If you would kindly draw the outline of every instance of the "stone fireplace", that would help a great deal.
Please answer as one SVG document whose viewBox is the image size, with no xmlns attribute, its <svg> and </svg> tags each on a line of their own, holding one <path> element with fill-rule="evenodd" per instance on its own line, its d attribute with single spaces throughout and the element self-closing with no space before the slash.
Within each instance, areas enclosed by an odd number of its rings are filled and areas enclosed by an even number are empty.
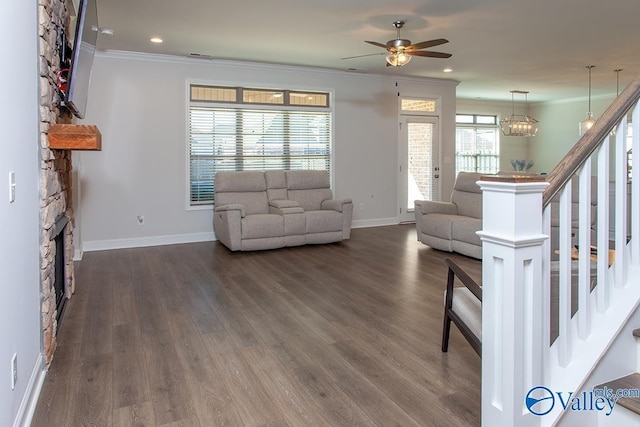
<svg viewBox="0 0 640 427">
<path fill-rule="evenodd" d="M 53 286 L 55 302 L 55 311 L 56 329 L 59 329 L 67 299 L 71 297 L 70 281 L 66 273 L 67 271 L 66 261 L 71 254 L 66 250 L 70 245 L 67 241 L 69 235 L 65 231 L 66 227 L 69 223 L 69 218 L 65 215 L 60 215 L 52 228 L 50 234 L 50 240 L 54 241 L 55 252 L 53 268 Z"/>
<path fill-rule="evenodd" d="M 40 100 L 40 244 L 42 338 L 44 355 L 47 366 L 51 362 L 57 345 L 56 334 L 58 327 L 59 315 L 62 311 L 61 299 L 56 300 L 56 287 L 63 292 L 63 299 L 70 298 L 74 291 L 75 284 L 73 259 L 74 251 L 73 239 L 74 217 L 72 202 L 72 170 L 71 151 L 50 149 L 48 139 L 49 125 L 57 123 L 71 123 L 71 116 L 65 109 L 60 107 L 61 101 L 57 86 L 57 74 L 61 67 L 60 52 L 60 33 L 68 28 L 69 12 L 65 0 L 39 0 Z"/>
</svg>

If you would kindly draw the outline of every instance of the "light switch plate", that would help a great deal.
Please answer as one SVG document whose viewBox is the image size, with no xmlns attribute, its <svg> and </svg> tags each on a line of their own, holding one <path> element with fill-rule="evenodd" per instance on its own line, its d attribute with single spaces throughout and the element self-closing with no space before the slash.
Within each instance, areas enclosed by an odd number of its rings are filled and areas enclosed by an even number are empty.
<svg viewBox="0 0 640 427">
<path fill-rule="evenodd" d="M 16 187 L 15 176 L 15 172 L 11 171 L 9 175 L 9 203 L 13 203 L 15 200 L 15 193 Z"/>
</svg>

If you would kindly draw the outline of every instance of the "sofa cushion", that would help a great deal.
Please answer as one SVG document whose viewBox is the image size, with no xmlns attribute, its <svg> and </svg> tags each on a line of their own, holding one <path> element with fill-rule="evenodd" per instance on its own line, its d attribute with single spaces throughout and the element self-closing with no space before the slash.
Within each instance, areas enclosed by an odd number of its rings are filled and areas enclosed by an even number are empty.
<svg viewBox="0 0 640 427">
<path fill-rule="evenodd" d="M 462 216 L 456 216 L 452 223 L 452 240 L 465 242 L 481 246 L 482 244 L 480 237 L 475 232 L 482 230 L 482 220 L 480 219 Z"/>
<path fill-rule="evenodd" d="M 486 174 L 477 173 L 471 172 L 459 172 L 456 178 L 454 185 L 454 190 L 474 193 L 481 194 L 482 192 L 480 188 L 477 183 L 483 175 L 488 175 Z"/>
<path fill-rule="evenodd" d="M 328 171 L 317 170 L 294 170 L 292 171 L 286 171 L 286 182 L 288 191 L 287 196 L 288 199 L 297 201 L 305 211 L 318 210 L 322 210 L 322 201 L 332 199 L 333 195 L 330 188 L 330 183 Z"/>
<path fill-rule="evenodd" d="M 456 204 L 458 211 L 458 215 L 466 216 L 476 218 L 482 218 L 482 194 L 454 190 L 451 196 L 451 201 Z"/>
<path fill-rule="evenodd" d="M 459 215 L 467 216 L 475 218 L 482 218 L 482 192 L 476 181 L 481 179 L 482 174 L 478 173 L 465 172 L 461 172 L 457 175 L 450 201 L 457 205 Z"/>
<path fill-rule="evenodd" d="M 267 194 L 269 201 L 278 200 L 283 200 L 287 198 L 287 191 L 286 176 L 284 171 L 280 170 L 271 170 L 265 172 L 265 176 L 267 189 Z"/>
<path fill-rule="evenodd" d="M 422 227 L 423 233 L 447 240 L 451 240 L 452 236 L 452 222 L 458 216 L 445 214 L 431 214 L 423 216 L 422 222 Z"/>
<path fill-rule="evenodd" d="M 329 175 L 327 171 L 317 170 L 294 170 L 292 171 L 286 171 L 286 182 L 288 190 L 296 190 L 311 189 L 326 188 L 330 187 Z"/>
<path fill-rule="evenodd" d="M 226 171 L 216 173 L 215 178 L 215 188 L 216 194 L 222 192 L 252 192 L 265 191 L 267 187 L 266 186 L 265 174 L 263 172 L 243 171 Z"/>
<path fill-rule="evenodd" d="M 482 335 L 482 303 L 467 287 L 453 287 L 452 311 L 458 315 L 466 326 L 471 330 L 472 334 L 479 338 L 481 341 Z M 445 302 L 446 300 L 446 289 L 445 291 Z"/>
<path fill-rule="evenodd" d="M 250 239 L 274 237 L 282 237 L 284 234 L 284 220 L 282 216 L 275 214 L 254 214 L 242 218 L 242 239 Z"/>
<path fill-rule="evenodd" d="M 306 223 L 306 233 L 319 233 L 333 231 L 341 231 L 343 224 L 343 217 L 342 213 L 331 210 L 317 210 L 313 211 L 305 211 Z"/>
<path fill-rule="evenodd" d="M 231 204 L 239 204 L 243 205 L 245 215 L 260 214 L 268 214 L 268 204 L 266 192 L 266 182 L 264 172 L 242 171 L 225 171 L 216 173 L 215 178 L 215 207 Z"/>
<path fill-rule="evenodd" d="M 291 200 L 297 201 L 305 211 L 313 211 L 322 209 L 322 202 L 325 200 L 332 199 L 332 191 L 328 188 L 319 188 L 315 189 L 295 190 L 288 190 L 288 199 Z"/>
</svg>

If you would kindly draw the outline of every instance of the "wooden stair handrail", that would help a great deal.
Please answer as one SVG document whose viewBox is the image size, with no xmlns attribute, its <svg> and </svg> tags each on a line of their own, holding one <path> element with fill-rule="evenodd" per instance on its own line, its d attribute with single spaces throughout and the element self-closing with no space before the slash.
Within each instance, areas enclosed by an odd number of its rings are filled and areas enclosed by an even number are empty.
<svg viewBox="0 0 640 427">
<path fill-rule="evenodd" d="M 640 75 L 638 75 L 621 93 L 596 121 L 592 128 L 588 130 L 568 152 L 565 156 L 553 169 L 547 176 L 546 181 L 550 184 L 543 194 L 543 207 L 547 206 L 555 195 L 569 182 L 571 178 L 600 145 L 605 138 L 614 128 L 622 118 L 640 98 Z"/>
</svg>

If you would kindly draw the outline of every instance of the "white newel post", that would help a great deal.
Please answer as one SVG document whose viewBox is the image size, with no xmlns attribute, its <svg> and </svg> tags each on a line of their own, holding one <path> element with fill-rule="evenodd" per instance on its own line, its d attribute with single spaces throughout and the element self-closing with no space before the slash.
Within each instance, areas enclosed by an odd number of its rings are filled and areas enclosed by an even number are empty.
<svg viewBox="0 0 640 427">
<path fill-rule="evenodd" d="M 548 237 L 542 233 L 542 193 L 548 185 L 541 176 L 488 176 L 482 178 L 479 184 L 483 192 L 483 229 L 478 234 L 483 242 L 482 363 L 482 425 L 486 427 L 539 425 L 541 417 L 531 414 L 525 404 L 525 396 L 531 388 L 542 384 L 543 332 L 543 302 L 542 269 L 543 243 Z"/>
</svg>

